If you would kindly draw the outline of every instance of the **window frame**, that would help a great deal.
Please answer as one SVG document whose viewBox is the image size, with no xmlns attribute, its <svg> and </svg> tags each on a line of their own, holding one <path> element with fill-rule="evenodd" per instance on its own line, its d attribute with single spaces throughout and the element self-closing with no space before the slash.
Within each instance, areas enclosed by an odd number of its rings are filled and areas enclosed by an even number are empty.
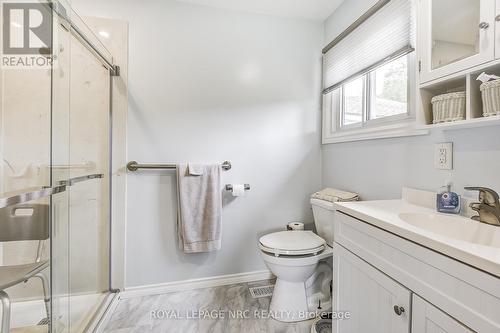
<svg viewBox="0 0 500 333">
<path fill-rule="evenodd" d="M 416 64 L 416 50 L 400 56 L 408 57 L 408 82 L 407 86 L 408 92 L 408 112 L 404 114 L 400 114 L 362 122 L 345 126 L 341 126 L 342 117 L 338 107 L 343 98 L 342 85 L 367 73 L 358 75 L 347 80 L 340 85 L 323 96 L 322 137 L 322 144 L 330 144 L 384 138 L 389 138 L 409 136 L 425 135 L 429 135 L 429 130 L 416 126 L 416 116 L 417 104 L 416 100 L 417 92 L 417 84 L 418 70 Z M 369 71 L 372 72 L 378 68 L 397 58 L 397 56 L 384 62 Z M 364 116 L 369 113 L 364 112 Z"/>
<path fill-rule="evenodd" d="M 337 109 L 336 116 L 337 120 L 336 132 L 346 132 L 353 129 L 368 128 L 384 125 L 407 120 L 412 118 L 414 114 L 411 101 L 412 101 L 412 89 L 415 88 L 415 80 L 412 80 L 412 74 L 414 63 L 415 62 L 410 59 L 415 57 L 415 51 L 414 51 L 383 62 L 378 66 L 363 74 L 350 78 L 341 84 L 339 88 L 340 90 L 341 102 Z M 377 119 L 371 119 L 371 113 L 374 103 L 374 91 L 376 76 L 375 74 L 378 69 L 405 56 L 407 60 L 407 112 L 395 115 L 382 117 Z M 363 78 L 363 98 L 362 121 L 357 123 L 344 125 L 345 109 L 345 85 L 360 78 Z M 332 104 L 332 113 L 335 107 Z"/>
</svg>

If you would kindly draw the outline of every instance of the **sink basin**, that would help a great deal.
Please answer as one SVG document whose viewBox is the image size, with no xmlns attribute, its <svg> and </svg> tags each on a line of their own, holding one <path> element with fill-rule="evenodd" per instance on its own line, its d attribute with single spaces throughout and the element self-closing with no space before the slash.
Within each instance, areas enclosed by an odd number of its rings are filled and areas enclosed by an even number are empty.
<svg viewBox="0 0 500 333">
<path fill-rule="evenodd" d="M 439 214 L 411 213 L 402 213 L 398 215 L 400 219 L 409 224 L 416 227 L 439 235 L 457 240 L 490 247 L 500 248 L 500 227 L 493 226 L 475 221 L 459 216 Z"/>
</svg>

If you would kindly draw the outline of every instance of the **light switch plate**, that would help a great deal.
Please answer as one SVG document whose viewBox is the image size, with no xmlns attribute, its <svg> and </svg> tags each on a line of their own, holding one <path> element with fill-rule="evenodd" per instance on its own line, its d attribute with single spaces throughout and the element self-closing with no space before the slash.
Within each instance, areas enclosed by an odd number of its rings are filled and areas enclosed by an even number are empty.
<svg viewBox="0 0 500 333">
<path fill-rule="evenodd" d="M 447 170 L 452 170 L 453 168 L 453 143 L 440 143 L 435 145 L 435 167 L 436 169 Z"/>
</svg>

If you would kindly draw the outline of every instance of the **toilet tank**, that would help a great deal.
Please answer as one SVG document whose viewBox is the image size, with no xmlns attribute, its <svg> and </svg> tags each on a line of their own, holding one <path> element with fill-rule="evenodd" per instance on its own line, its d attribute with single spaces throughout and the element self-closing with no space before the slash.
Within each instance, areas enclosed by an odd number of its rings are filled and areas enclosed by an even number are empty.
<svg viewBox="0 0 500 333">
<path fill-rule="evenodd" d="M 317 234 L 324 239 L 330 247 L 333 247 L 333 241 L 334 237 L 333 233 L 334 227 L 334 215 L 335 211 L 333 203 L 327 201 L 316 199 L 311 199 L 311 203 L 312 207 Z"/>
</svg>

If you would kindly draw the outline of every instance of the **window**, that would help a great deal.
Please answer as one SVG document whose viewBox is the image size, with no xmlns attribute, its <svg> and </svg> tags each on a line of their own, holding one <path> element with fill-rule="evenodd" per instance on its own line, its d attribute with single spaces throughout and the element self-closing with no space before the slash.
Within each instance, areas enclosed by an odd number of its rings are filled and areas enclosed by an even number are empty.
<svg viewBox="0 0 500 333">
<path fill-rule="evenodd" d="M 408 57 L 401 57 L 382 66 L 371 73 L 371 86 L 372 90 L 371 95 L 370 119 L 377 119 L 404 114 L 408 114 L 409 109 L 408 107 L 409 95 L 408 86 Z"/>
<path fill-rule="evenodd" d="M 415 77 L 415 54 L 413 45 L 415 39 L 414 0 L 395 0 L 387 1 L 381 0 L 328 45 L 323 51 L 323 143 L 337 142 L 371 138 L 375 136 L 366 133 L 376 133 L 377 137 L 402 136 L 402 131 L 411 131 L 414 122 L 412 106 Z"/>
<path fill-rule="evenodd" d="M 340 120 L 339 125 L 339 129 L 366 126 L 376 120 L 380 123 L 382 121 L 391 121 L 408 117 L 409 115 L 409 88 L 408 56 L 403 56 L 386 63 L 361 76 L 342 84 L 338 89 L 341 96 L 337 105 L 332 105 L 333 109 L 337 110 Z"/>
<path fill-rule="evenodd" d="M 343 101 L 342 110 L 342 126 L 348 126 L 354 124 L 361 123 L 363 120 L 364 100 L 365 92 L 364 94 L 365 79 L 366 78 L 362 77 L 345 84 L 342 88 Z"/>
</svg>

